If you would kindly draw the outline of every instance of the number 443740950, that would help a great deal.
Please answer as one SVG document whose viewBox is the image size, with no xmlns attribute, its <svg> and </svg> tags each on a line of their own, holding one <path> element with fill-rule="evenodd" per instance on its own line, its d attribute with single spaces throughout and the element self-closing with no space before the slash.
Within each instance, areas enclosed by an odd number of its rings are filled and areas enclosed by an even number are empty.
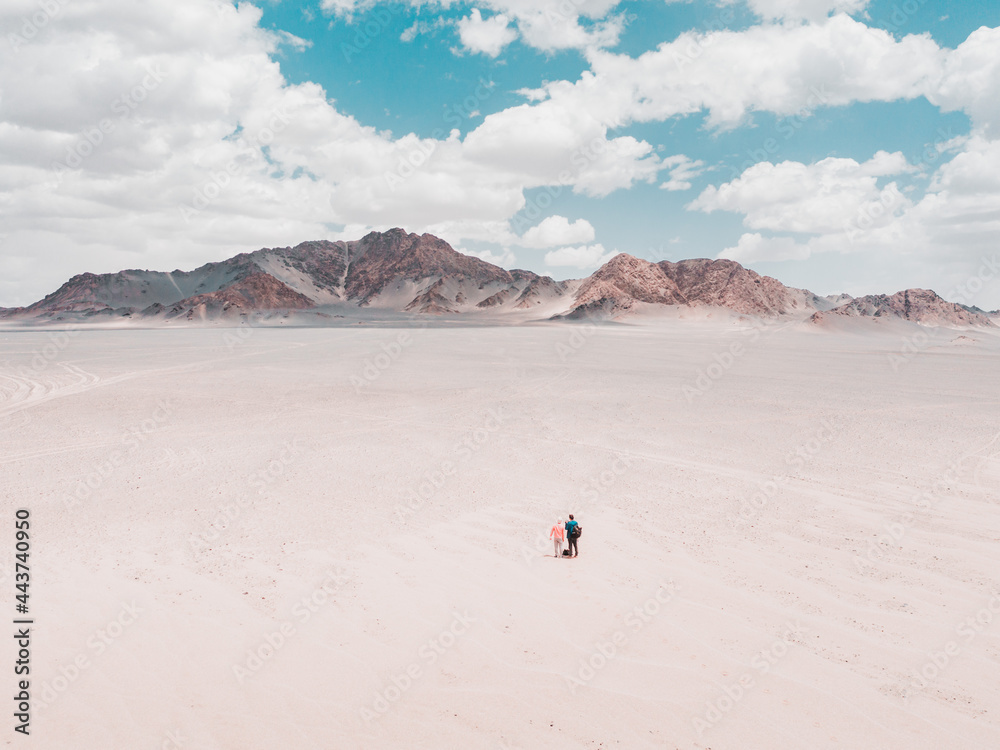
<svg viewBox="0 0 1000 750">
<path fill-rule="evenodd" d="M 15 573 L 17 593 L 15 597 L 18 603 L 17 610 L 20 614 L 27 614 L 30 578 L 30 569 L 28 563 L 30 551 L 29 520 L 30 512 L 25 509 L 18 509 L 16 513 L 16 566 Z"/>
</svg>

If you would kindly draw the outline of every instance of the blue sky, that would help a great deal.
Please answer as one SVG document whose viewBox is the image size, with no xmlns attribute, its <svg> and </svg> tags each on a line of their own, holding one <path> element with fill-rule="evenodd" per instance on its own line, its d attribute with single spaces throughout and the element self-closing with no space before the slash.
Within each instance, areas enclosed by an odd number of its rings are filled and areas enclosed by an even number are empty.
<svg viewBox="0 0 1000 750">
<path fill-rule="evenodd" d="M 905 0 L 763 0 L 729 1 L 487 0 L 480 2 L 329 0 L 232 5 L 204 0 L 154 1 L 127 12 L 110 3 L 68 4 L 33 33 L 22 26 L 29 0 L 16 0 L 3 17 L 14 32 L 0 53 L 0 82 L 6 97 L 0 115 L 0 205 L 6 228 L 0 240 L 0 304 L 26 304 L 75 272 L 192 265 L 244 250 L 321 238 L 346 239 L 393 226 L 439 234 L 460 249 L 499 263 L 567 278 L 586 275 L 618 250 L 651 260 L 728 256 L 784 281 L 822 293 L 866 293 L 926 285 L 966 302 L 1000 307 L 996 283 L 962 296 L 963 283 L 989 265 L 1000 223 L 990 210 L 1000 202 L 1000 77 L 1000 4 Z M 98 144 L 84 142 L 124 94 L 137 92 L 127 118 L 113 119 Z M 42 246 L 51 263 L 32 264 Z M 43 105 L 32 92 L 52 90 Z"/>
<path fill-rule="evenodd" d="M 523 102 L 517 91 L 551 80 L 575 80 L 589 68 L 585 55 L 580 49 L 544 51 L 515 40 L 496 58 L 463 50 L 454 25 L 443 25 L 408 42 L 399 37 L 416 23 L 458 22 L 476 3 L 457 4 L 445 11 L 396 3 L 376 6 L 347 16 L 332 17 L 285 3 L 266 5 L 263 23 L 311 41 L 310 47 L 281 56 L 282 70 L 290 80 L 319 82 L 342 110 L 369 124 L 401 134 L 412 131 L 425 138 L 456 125 L 465 135 L 490 114 Z M 765 112 L 754 114 L 744 126 L 722 132 L 706 126 L 704 116 L 695 115 L 622 128 L 617 133 L 634 135 L 668 152 L 681 152 L 705 162 L 710 168 L 693 182 L 694 190 L 739 173 L 757 161 L 796 160 L 807 164 L 833 155 L 867 161 L 879 150 L 900 151 L 913 163 L 946 133 L 951 138 L 970 134 L 970 118 L 962 112 L 943 113 L 924 98 L 816 108 L 809 116 L 779 116 Z M 595 200 L 563 191 L 551 212 L 589 220 L 606 247 L 657 260 L 701 256 L 714 257 L 741 234 L 740 215 L 707 215 L 686 210 L 691 192 L 667 192 L 645 184 Z M 760 20 L 746 5 L 721 7 L 713 3 L 648 1 L 620 3 L 615 10 L 627 19 L 615 52 L 635 57 L 690 30 L 745 30 Z M 942 47 L 956 47 L 980 26 L 1000 26 L 1000 3 L 925 2 L 912 11 L 896 1 L 878 0 L 856 15 L 872 28 L 885 29 L 899 39 L 908 34 L 928 34 Z M 863 285 L 863 271 L 833 274 L 833 285 L 817 283 L 818 274 L 795 263 L 757 263 L 760 268 L 795 283 L 811 283 L 825 293 L 838 292 L 843 278 Z M 536 270 L 552 272 L 539 262 L 541 253 L 520 252 L 518 261 Z M 496 86 L 489 99 L 467 98 L 483 79 Z M 926 185 L 929 175 L 905 180 L 920 193 Z"/>
</svg>

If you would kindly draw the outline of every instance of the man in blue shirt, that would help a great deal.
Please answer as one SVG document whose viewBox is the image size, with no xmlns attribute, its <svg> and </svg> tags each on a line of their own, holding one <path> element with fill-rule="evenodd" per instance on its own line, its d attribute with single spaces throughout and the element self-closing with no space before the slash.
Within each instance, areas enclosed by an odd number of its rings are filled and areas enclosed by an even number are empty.
<svg viewBox="0 0 1000 750">
<path fill-rule="evenodd" d="M 577 528 L 579 524 L 574 519 L 573 514 L 569 514 L 569 521 L 564 525 L 569 546 L 568 549 L 571 557 L 576 557 L 578 554 L 578 539 Z"/>
</svg>

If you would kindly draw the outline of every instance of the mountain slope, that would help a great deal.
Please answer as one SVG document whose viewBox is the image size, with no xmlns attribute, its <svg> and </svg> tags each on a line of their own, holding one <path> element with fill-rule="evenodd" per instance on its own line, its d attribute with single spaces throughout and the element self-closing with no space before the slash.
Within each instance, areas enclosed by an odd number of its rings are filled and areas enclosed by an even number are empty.
<svg viewBox="0 0 1000 750">
<path fill-rule="evenodd" d="M 919 289 L 908 289 L 889 295 L 871 295 L 855 299 L 848 303 L 825 312 L 819 312 L 813 315 L 810 320 L 815 323 L 822 323 L 828 320 L 845 317 L 882 319 L 893 318 L 922 324 L 950 326 L 989 326 L 994 325 L 988 315 L 971 311 L 962 305 L 947 302 L 931 290 Z"/>
<path fill-rule="evenodd" d="M 446 242 L 429 234 L 417 235 L 394 229 L 384 233 L 374 232 L 355 242 L 306 242 L 294 247 L 266 248 L 250 253 L 242 253 L 224 261 L 206 264 L 192 271 L 161 272 L 133 269 L 111 274 L 84 273 L 73 277 L 57 290 L 27 308 L 5 311 L 5 317 L 59 318 L 71 314 L 86 317 L 101 314 L 124 316 L 209 318 L 216 315 L 280 310 L 300 310 L 312 307 L 338 305 L 437 314 L 479 310 L 522 310 L 555 302 L 566 295 L 568 285 L 525 270 L 510 271 L 453 250 Z"/>
<path fill-rule="evenodd" d="M 917 290 L 853 299 L 847 296 L 821 297 L 758 274 L 733 261 L 702 259 L 653 262 L 619 253 L 586 279 L 560 281 L 525 270 L 508 270 L 457 251 L 440 238 L 394 230 L 370 233 L 356 242 L 314 241 L 291 247 L 265 248 L 187 271 L 159 272 L 132 269 L 108 274 L 82 273 L 30 307 L 0 311 L 0 319 L 71 320 L 141 318 L 148 321 L 268 319 L 296 312 L 312 322 L 368 311 L 367 317 L 410 315 L 513 315 L 520 319 L 612 317 L 665 307 L 717 308 L 753 316 L 812 315 L 813 322 L 851 317 L 896 317 L 914 322 L 947 325 L 991 325 L 988 314 L 946 302 L 929 290 Z"/>
<path fill-rule="evenodd" d="M 173 306 L 170 315 L 175 316 L 186 312 L 189 319 L 197 315 L 202 318 L 225 313 L 247 313 L 260 310 L 296 310 L 307 309 L 315 306 L 312 300 L 262 271 L 249 275 L 217 291 L 199 294 L 180 301 Z M 150 313 L 159 313 L 158 308 L 150 311 Z"/>
<path fill-rule="evenodd" d="M 52 294 L 22 310 L 26 313 L 49 313 L 74 311 L 125 310 L 133 312 L 149 308 L 169 307 L 222 291 L 255 276 L 263 274 L 307 297 L 314 303 L 325 303 L 341 299 L 337 289 L 343 282 L 343 273 L 346 266 L 346 249 L 342 243 L 312 242 L 293 248 L 270 249 L 237 255 L 225 261 L 206 264 L 192 271 L 161 272 L 133 269 L 110 274 L 85 273 L 73 277 Z M 257 294 L 264 290 L 259 279 L 243 286 L 248 292 L 258 285 Z M 252 293 L 244 298 L 248 303 L 256 293 Z M 240 286 L 232 294 L 241 297 Z M 200 299 L 191 304 L 201 304 Z"/>
<path fill-rule="evenodd" d="M 647 304 L 722 307 L 744 314 L 773 315 L 817 309 L 810 301 L 815 295 L 786 287 L 775 279 L 761 276 L 733 261 L 700 259 L 655 263 L 621 253 L 610 260 L 582 284 L 571 313 L 576 316 L 599 310 L 611 315 L 633 309 L 638 302 Z"/>
<path fill-rule="evenodd" d="M 398 228 L 385 233 L 371 233 L 359 241 L 349 244 L 350 267 L 346 287 L 347 297 L 366 305 L 389 286 L 408 281 L 418 282 L 430 278 L 442 279 L 447 277 L 457 281 L 472 281 L 482 286 L 493 284 L 509 286 L 516 282 L 510 272 L 474 257 L 460 254 L 442 240 L 429 234 L 420 235 L 408 234 Z"/>
</svg>

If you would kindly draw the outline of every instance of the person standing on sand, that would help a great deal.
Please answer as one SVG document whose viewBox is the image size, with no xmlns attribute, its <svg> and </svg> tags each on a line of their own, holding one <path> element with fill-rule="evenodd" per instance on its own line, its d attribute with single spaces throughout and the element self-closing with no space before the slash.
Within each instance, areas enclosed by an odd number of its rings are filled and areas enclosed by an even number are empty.
<svg viewBox="0 0 1000 750">
<path fill-rule="evenodd" d="M 565 530 L 568 543 L 568 547 L 571 557 L 576 557 L 578 554 L 578 539 L 577 528 L 579 525 L 574 519 L 574 514 L 569 514 L 569 520 L 565 525 Z"/>
<path fill-rule="evenodd" d="M 555 557 L 559 558 L 561 556 L 564 540 L 564 531 L 563 522 L 560 517 L 550 531 L 550 539 L 553 539 Z"/>
</svg>

